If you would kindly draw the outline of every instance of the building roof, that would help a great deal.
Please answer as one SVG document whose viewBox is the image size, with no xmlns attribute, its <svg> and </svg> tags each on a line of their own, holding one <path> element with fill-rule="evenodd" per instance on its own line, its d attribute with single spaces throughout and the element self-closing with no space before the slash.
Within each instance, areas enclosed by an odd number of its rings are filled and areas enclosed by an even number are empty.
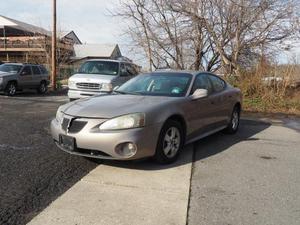
<svg viewBox="0 0 300 225">
<path fill-rule="evenodd" d="M 90 58 L 111 58 L 113 54 L 116 50 L 120 52 L 119 47 L 117 44 L 84 44 L 82 45 L 74 45 L 74 49 L 75 55 L 73 58 L 75 59 Z"/>
<path fill-rule="evenodd" d="M 51 36 L 51 32 L 46 30 L 43 28 L 33 25 L 29 24 L 13 19 L 0 15 L 0 28 L 7 27 L 9 27 L 24 31 L 36 34 L 40 34 L 48 36 Z"/>
<path fill-rule="evenodd" d="M 70 31 L 68 32 L 62 32 L 60 36 L 60 38 L 66 38 L 71 39 L 74 43 L 75 44 L 82 44 L 82 43 L 81 41 L 75 33 L 74 31 Z"/>
</svg>

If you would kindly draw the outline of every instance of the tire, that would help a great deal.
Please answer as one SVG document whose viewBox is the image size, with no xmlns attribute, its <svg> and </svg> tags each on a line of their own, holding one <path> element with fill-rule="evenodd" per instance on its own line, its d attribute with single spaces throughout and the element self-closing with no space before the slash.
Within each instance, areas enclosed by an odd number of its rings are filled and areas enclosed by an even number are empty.
<svg viewBox="0 0 300 225">
<path fill-rule="evenodd" d="M 238 131 L 240 120 L 240 108 L 237 106 L 235 106 L 232 112 L 230 121 L 228 125 L 224 130 L 224 133 L 229 134 L 234 134 Z"/>
<path fill-rule="evenodd" d="M 9 82 L 6 87 L 5 90 L 5 94 L 9 96 L 14 96 L 16 94 L 17 90 L 17 86 L 16 82 Z"/>
<path fill-rule="evenodd" d="M 177 159 L 180 152 L 183 146 L 184 142 L 184 135 L 183 131 L 182 126 L 179 122 L 171 120 L 170 120 L 165 123 L 165 124 L 161 130 L 158 142 L 155 155 L 154 154 L 154 159 L 157 163 L 162 164 L 168 164 L 173 162 Z"/>
<path fill-rule="evenodd" d="M 41 94 L 45 94 L 47 92 L 48 86 L 47 88 L 47 83 L 43 81 L 42 81 L 39 86 L 37 90 L 38 93 Z"/>
</svg>

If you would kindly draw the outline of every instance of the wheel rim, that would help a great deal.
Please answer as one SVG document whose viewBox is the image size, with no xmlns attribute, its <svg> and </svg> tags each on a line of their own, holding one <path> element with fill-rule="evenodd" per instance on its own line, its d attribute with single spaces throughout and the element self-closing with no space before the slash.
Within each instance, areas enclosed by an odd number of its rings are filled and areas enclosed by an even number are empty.
<svg viewBox="0 0 300 225">
<path fill-rule="evenodd" d="M 40 87 L 40 91 L 43 92 L 45 92 L 46 88 L 45 84 L 43 82 Z"/>
<path fill-rule="evenodd" d="M 16 88 L 14 84 L 10 84 L 8 89 L 8 93 L 11 95 L 14 95 L 16 92 Z"/>
<path fill-rule="evenodd" d="M 232 129 L 235 130 L 237 129 L 239 122 L 239 114 L 237 110 L 236 109 L 233 113 L 232 118 Z"/>
<path fill-rule="evenodd" d="M 180 133 L 179 129 L 175 127 L 170 127 L 172 128 L 169 128 L 165 134 L 165 135 L 163 143 L 163 151 L 166 157 L 170 158 L 174 157 L 177 153 L 180 147 L 181 139 Z"/>
</svg>

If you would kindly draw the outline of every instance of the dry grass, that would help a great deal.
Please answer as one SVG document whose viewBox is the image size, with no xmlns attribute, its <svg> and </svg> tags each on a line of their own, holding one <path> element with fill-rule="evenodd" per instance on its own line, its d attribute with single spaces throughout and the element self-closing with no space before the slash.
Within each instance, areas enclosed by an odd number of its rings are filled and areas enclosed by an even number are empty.
<svg viewBox="0 0 300 225">
<path fill-rule="evenodd" d="M 242 90 L 244 98 L 244 109 L 247 111 L 261 112 L 268 113 L 281 113 L 292 114 L 300 116 L 300 88 L 291 87 L 297 80 L 300 75 L 299 65 L 274 66 L 266 65 L 263 66 L 259 65 L 255 70 L 242 73 L 240 77 L 236 78 L 229 77 L 229 82 L 238 87 Z M 273 81 L 265 82 L 262 80 L 266 77 L 275 77 L 282 80 L 279 81 Z"/>
</svg>

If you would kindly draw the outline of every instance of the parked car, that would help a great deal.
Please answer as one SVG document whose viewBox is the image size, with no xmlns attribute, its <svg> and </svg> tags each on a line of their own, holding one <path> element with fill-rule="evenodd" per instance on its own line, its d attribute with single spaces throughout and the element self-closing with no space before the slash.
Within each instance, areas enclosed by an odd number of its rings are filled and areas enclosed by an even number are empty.
<svg viewBox="0 0 300 225">
<path fill-rule="evenodd" d="M 46 92 L 49 84 L 49 77 L 48 73 L 46 69 L 43 65 L 28 64 L 16 63 L 5 63 L 0 66 L 0 91 L 4 91 L 6 95 L 12 96 L 15 95 L 18 90 L 29 89 L 35 89 L 42 94 Z"/>
<path fill-rule="evenodd" d="M 51 123 L 51 131 L 54 141 L 59 148 L 69 153 L 86 157 L 107 159 L 128 160 L 150 157 L 161 163 L 169 163 L 175 160 L 185 144 L 189 143 L 219 131 L 223 130 L 228 133 L 232 134 L 238 131 L 242 99 L 241 91 L 231 86 L 222 79 L 212 73 L 200 72 L 170 71 L 166 72 L 157 72 L 140 75 L 125 83 L 111 94 L 97 96 L 72 102 L 59 107 L 55 118 Z"/>
<path fill-rule="evenodd" d="M 82 65 L 77 73 L 69 78 L 68 84 L 69 88 L 68 94 L 70 101 L 81 98 L 88 97 L 98 94 L 111 92 L 115 86 L 119 86 L 124 83 L 138 74 L 137 68 L 135 64 L 126 61 L 110 60 L 96 60 L 89 60 L 82 64 Z"/>
</svg>

